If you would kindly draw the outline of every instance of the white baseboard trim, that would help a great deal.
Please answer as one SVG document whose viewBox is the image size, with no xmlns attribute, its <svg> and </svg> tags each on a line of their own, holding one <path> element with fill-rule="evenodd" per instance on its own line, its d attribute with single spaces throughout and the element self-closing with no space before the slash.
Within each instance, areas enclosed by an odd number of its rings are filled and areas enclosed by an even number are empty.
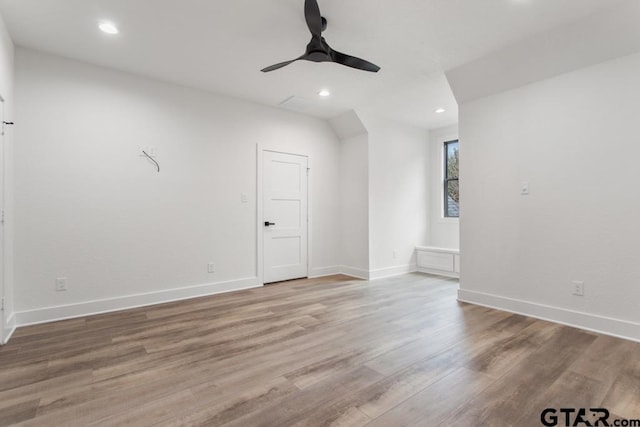
<svg viewBox="0 0 640 427">
<path fill-rule="evenodd" d="M 459 280 L 460 274 L 458 273 L 440 270 L 419 267 L 418 266 L 417 271 L 422 273 L 453 278 L 458 278 Z"/>
<path fill-rule="evenodd" d="M 409 264 L 407 265 L 397 266 L 380 269 L 374 270 L 369 271 L 369 280 L 373 280 L 391 277 L 409 273 L 417 272 L 417 264 Z"/>
<path fill-rule="evenodd" d="M 581 312 L 535 303 L 519 300 L 483 293 L 459 289 L 458 294 L 458 301 L 469 303 L 536 318 L 610 336 L 640 342 L 640 324 L 623 320 Z"/>
<path fill-rule="evenodd" d="M 341 267 L 340 265 L 340 273 L 344 275 L 356 278 L 365 280 L 369 280 L 369 271 L 367 270 L 354 267 L 346 266 L 342 265 Z"/>
<path fill-rule="evenodd" d="M 364 280 L 370 280 L 391 277 L 418 271 L 416 265 L 409 265 L 399 266 L 370 271 L 365 269 L 349 266 L 341 265 L 339 266 L 312 268 L 310 278 L 316 278 L 340 274 Z"/>
<path fill-rule="evenodd" d="M 14 313 L 9 316 L 4 332 L 4 340 L 1 344 L 3 345 L 8 343 L 10 339 L 15 332 L 17 327 L 16 324 L 16 318 L 15 313 Z"/>
<path fill-rule="evenodd" d="M 311 269 L 309 278 L 318 278 L 323 277 L 340 274 L 341 271 L 340 266 L 332 266 L 328 267 L 324 267 L 314 268 Z"/>
<path fill-rule="evenodd" d="M 164 303 L 200 297 L 252 288 L 261 287 L 256 276 L 237 280 L 192 286 L 187 287 L 99 300 L 90 301 L 60 306 L 56 306 L 18 312 L 15 313 L 15 326 L 24 326 L 44 323 L 128 309 Z"/>
<path fill-rule="evenodd" d="M 9 330 L 5 339 L 5 344 L 18 327 L 45 323 L 147 306 L 212 295 L 247 289 L 255 288 L 263 286 L 257 277 L 192 286 L 134 295 L 56 306 L 27 310 L 16 312 L 11 316 L 6 329 Z M 417 271 L 416 265 L 405 265 L 370 271 L 348 266 L 337 266 L 317 268 L 312 270 L 313 277 L 319 277 L 337 274 L 342 274 L 364 280 L 378 279 L 400 275 Z"/>
</svg>

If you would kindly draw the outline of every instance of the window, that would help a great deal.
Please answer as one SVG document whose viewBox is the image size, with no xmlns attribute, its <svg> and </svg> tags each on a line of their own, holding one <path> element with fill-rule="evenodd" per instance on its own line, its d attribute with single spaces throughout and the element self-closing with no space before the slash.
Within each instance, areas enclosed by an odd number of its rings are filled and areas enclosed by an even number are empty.
<svg viewBox="0 0 640 427">
<path fill-rule="evenodd" d="M 444 142 L 444 218 L 459 218 L 459 143 L 457 139 L 453 141 Z"/>
</svg>

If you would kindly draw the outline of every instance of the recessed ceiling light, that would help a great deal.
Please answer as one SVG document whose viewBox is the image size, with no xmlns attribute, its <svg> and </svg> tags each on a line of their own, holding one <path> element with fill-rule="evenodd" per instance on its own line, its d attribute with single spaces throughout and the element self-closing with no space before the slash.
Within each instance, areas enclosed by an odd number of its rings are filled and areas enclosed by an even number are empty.
<svg viewBox="0 0 640 427">
<path fill-rule="evenodd" d="M 99 29 L 105 33 L 107 34 L 114 35 L 119 33 L 119 31 L 117 27 L 113 23 L 104 21 L 106 22 L 101 22 L 99 25 Z"/>
<path fill-rule="evenodd" d="M 444 113 L 446 110 L 443 108 L 439 108 L 434 111 L 434 112 L 438 114 Z"/>
<path fill-rule="evenodd" d="M 318 95 L 321 97 L 329 97 L 331 94 L 328 90 L 324 89 L 320 91 L 319 90 Z"/>
</svg>

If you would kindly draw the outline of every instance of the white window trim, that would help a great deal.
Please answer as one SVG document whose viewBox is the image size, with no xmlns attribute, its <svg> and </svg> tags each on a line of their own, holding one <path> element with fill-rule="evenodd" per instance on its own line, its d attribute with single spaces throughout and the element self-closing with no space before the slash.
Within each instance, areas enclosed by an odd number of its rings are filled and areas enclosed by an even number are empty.
<svg viewBox="0 0 640 427">
<path fill-rule="evenodd" d="M 459 217 L 444 217 L 444 210 L 445 208 L 444 203 L 444 195 L 445 197 L 444 188 L 445 171 L 444 168 L 445 160 L 445 156 L 444 143 L 456 140 L 460 141 L 458 135 L 450 134 L 440 138 L 440 185 L 440 212 L 438 222 L 441 223 L 452 223 L 456 224 L 459 223 Z"/>
</svg>

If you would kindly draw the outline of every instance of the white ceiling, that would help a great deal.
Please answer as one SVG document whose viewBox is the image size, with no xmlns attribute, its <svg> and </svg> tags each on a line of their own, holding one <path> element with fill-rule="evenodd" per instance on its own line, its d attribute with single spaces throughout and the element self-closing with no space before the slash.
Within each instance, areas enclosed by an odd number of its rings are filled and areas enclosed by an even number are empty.
<svg viewBox="0 0 640 427">
<path fill-rule="evenodd" d="M 303 0 L 13 0 L 0 0 L 0 11 L 17 45 L 209 91 L 274 106 L 294 96 L 288 107 L 324 118 L 332 117 L 350 109 L 364 110 L 426 128 L 433 128 L 457 122 L 457 106 L 443 72 L 528 37 L 586 17 L 617 4 L 612 0 L 319 0 L 320 9 L 329 22 L 324 36 L 334 49 L 372 61 L 383 68 L 377 75 L 333 64 L 300 62 L 270 73 L 260 73 L 260 68 L 301 55 L 310 37 L 303 15 Z M 98 21 L 107 19 L 116 23 L 121 31 L 118 36 L 107 36 L 97 29 Z M 316 94 L 322 87 L 332 90 L 331 98 L 321 99 Z M 448 111 L 438 115 L 433 112 L 439 106 Z"/>
</svg>

